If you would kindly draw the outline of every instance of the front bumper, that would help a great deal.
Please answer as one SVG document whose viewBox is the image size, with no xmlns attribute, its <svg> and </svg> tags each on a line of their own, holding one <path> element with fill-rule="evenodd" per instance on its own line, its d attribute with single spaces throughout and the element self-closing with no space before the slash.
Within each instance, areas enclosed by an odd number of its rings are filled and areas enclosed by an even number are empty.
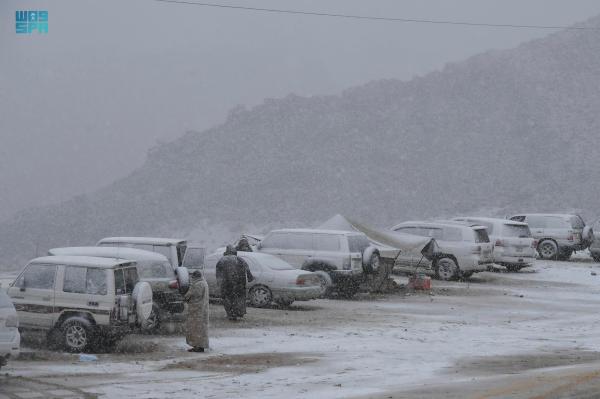
<svg viewBox="0 0 600 399">
<path fill-rule="evenodd" d="M 6 331 L 0 332 L 0 357 L 9 358 L 7 357 L 14 358 L 19 356 L 20 350 L 20 334 L 17 328 L 10 328 Z"/>
<path fill-rule="evenodd" d="M 289 301 L 305 301 L 319 298 L 322 292 L 321 287 L 319 286 L 310 286 L 306 287 L 291 287 L 287 288 L 275 289 L 271 288 L 273 294 L 274 300 L 281 299 Z"/>
</svg>

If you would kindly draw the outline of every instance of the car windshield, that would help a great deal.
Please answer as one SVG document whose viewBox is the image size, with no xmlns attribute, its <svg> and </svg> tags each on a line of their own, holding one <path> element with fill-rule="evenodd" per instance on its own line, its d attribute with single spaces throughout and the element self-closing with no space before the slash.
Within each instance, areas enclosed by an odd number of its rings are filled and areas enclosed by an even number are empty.
<svg viewBox="0 0 600 399">
<path fill-rule="evenodd" d="M 358 252 L 359 253 L 363 253 L 366 248 L 367 248 L 371 245 L 370 242 L 366 236 L 362 235 L 350 235 L 349 237 L 348 235 L 348 240 L 349 248 L 350 252 L 354 253 Z"/>
<path fill-rule="evenodd" d="M 273 270 L 294 270 L 294 267 L 279 258 L 272 256 L 264 256 L 266 257 L 255 258 L 255 260 L 262 265 L 267 267 Z"/>
<path fill-rule="evenodd" d="M 526 238 L 531 237 L 531 233 L 529 227 L 525 225 L 504 224 L 502 235 L 506 237 L 513 237 Z"/>
<path fill-rule="evenodd" d="M 3 291 L 0 291 L 0 308 L 11 308 L 14 306 L 13 305 L 10 299 L 7 294 Z"/>
<path fill-rule="evenodd" d="M 490 242 L 488 234 L 486 229 L 484 228 L 480 228 L 482 229 L 474 229 L 475 238 L 475 242 L 478 243 L 488 243 Z"/>
</svg>

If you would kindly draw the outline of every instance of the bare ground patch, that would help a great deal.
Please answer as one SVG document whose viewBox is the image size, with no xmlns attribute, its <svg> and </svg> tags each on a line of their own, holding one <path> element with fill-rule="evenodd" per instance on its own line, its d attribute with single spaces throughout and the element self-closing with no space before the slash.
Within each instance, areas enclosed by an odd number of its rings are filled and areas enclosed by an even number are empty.
<svg viewBox="0 0 600 399">
<path fill-rule="evenodd" d="M 471 375 L 492 374 L 516 374 L 528 370 L 590 363 L 600 361 L 600 352 L 590 351 L 565 349 L 549 352 L 496 356 L 489 356 L 465 358 L 458 361 L 449 369 L 453 372 L 459 371 L 459 372 Z"/>
<path fill-rule="evenodd" d="M 318 355 L 306 353 L 258 353 L 254 354 L 225 355 L 187 360 L 170 364 L 164 367 L 163 370 L 191 370 L 208 372 L 241 374 L 248 373 L 257 373 L 271 368 L 300 366 L 304 364 L 318 361 Z"/>
</svg>

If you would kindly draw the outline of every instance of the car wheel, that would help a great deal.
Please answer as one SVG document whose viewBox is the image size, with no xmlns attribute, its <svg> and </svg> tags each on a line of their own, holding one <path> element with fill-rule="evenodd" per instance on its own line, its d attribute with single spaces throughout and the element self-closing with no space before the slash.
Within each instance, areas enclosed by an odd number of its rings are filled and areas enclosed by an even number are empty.
<svg viewBox="0 0 600 399">
<path fill-rule="evenodd" d="M 554 241 L 550 240 L 542 240 L 538 245 L 537 249 L 539 254 L 541 258 L 545 260 L 549 260 L 556 259 L 558 254 L 558 249 L 557 245 Z"/>
<path fill-rule="evenodd" d="M 467 272 L 463 272 L 461 275 L 461 276 L 463 279 L 467 279 L 471 277 L 471 276 L 475 273 L 471 271 Z"/>
<path fill-rule="evenodd" d="M 338 294 L 343 298 L 349 299 L 355 296 L 358 292 L 360 288 L 360 283 L 351 278 L 345 278 L 337 282 L 336 286 Z"/>
<path fill-rule="evenodd" d="M 267 306 L 272 302 L 272 296 L 271 292 L 267 287 L 263 286 L 256 286 L 251 289 L 250 294 L 250 302 L 252 306 L 260 308 Z"/>
<path fill-rule="evenodd" d="M 559 250 L 559 252 L 557 256 L 558 260 L 564 261 L 569 260 L 572 255 L 573 251 L 568 249 L 563 249 L 565 250 Z"/>
<path fill-rule="evenodd" d="M 279 298 L 275 300 L 276 304 L 281 307 L 288 307 L 295 301 L 292 299 L 287 299 Z"/>
<path fill-rule="evenodd" d="M 459 268 L 455 261 L 448 257 L 444 257 L 437 260 L 435 266 L 435 278 L 446 281 L 454 279 L 458 276 L 459 272 Z"/>
<path fill-rule="evenodd" d="M 327 272 L 320 270 L 318 270 L 314 272 L 318 275 L 321 290 L 320 291 L 320 296 L 321 298 L 326 297 L 329 293 L 331 289 L 332 284 L 332 280 L 330 276 Z"/>
<path fill-rule="evenodd" d="M 592 254 L 592 257 L 594 261 L 599 262 L 600 262 L 600 254 Z"/>
<path fill-rule="evenodd" d="M 518 272 L 522 267 L 523 266 L 517 265 L 505 265 L 507 271 L 512 272 Z"/>
<path fill-rule="evenodd" d="M 67 351 L 75 353 L 83 352 L 91 346 L 93 339 L 93 332 L 89 325 L 80 320 L 74 319 L 67 319 L 62 326 L 63 343 Z"/>
<path fill-rule="evenodd" d="M 143 327 L 143 331 L 150 333 L 155 333 L 159 331 L 161 323 L 160 314 L 160 310 L 157 304 L 153 304 L 152 311 L 150 317 L 146 321 Z"/>
</svg>

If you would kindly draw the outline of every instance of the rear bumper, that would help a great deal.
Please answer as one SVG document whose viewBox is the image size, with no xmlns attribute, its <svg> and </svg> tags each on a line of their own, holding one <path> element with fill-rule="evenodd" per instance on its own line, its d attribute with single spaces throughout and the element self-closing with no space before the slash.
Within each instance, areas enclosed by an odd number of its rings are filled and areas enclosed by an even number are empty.
<svg viewBox="0 0 600 399">
<path fill-rule="evenodd" d="M 313 299 L 317 299 L 321 294 L 321 286 L 310 286 L 308 287 L 294 287 L 275 289 L 271 288 L 274 300 L 281 299 L 292 301 L 305 301 Z"/>
<path fill-rule="evenodd" d="M 519 265 L 528 266 L 533 265 L 535 258 L 534 256 L 506 256 L 495 256 L 495 263 L 515 265 Z"/>
<path fill-rule="evenodd" d="M 14 329 L 10 328 L 8 332 L 4 332 L 0 333 L 0 357 L 5 358 L 14 358 L 19 356 L 20 350 L 20 335 L 19 331 L 15 327 Z"/>
<path fill-rule="evenodd" d="M 493 258 L 482 258 L 481 256 L 473 255 L 471 258 L 471 256 L 458 259 L 459 263 L 459 268 L 464 272 L 477 272 L 486 271 L 490 265 L 492 265 L 494 261 Z"/>
</svg>

